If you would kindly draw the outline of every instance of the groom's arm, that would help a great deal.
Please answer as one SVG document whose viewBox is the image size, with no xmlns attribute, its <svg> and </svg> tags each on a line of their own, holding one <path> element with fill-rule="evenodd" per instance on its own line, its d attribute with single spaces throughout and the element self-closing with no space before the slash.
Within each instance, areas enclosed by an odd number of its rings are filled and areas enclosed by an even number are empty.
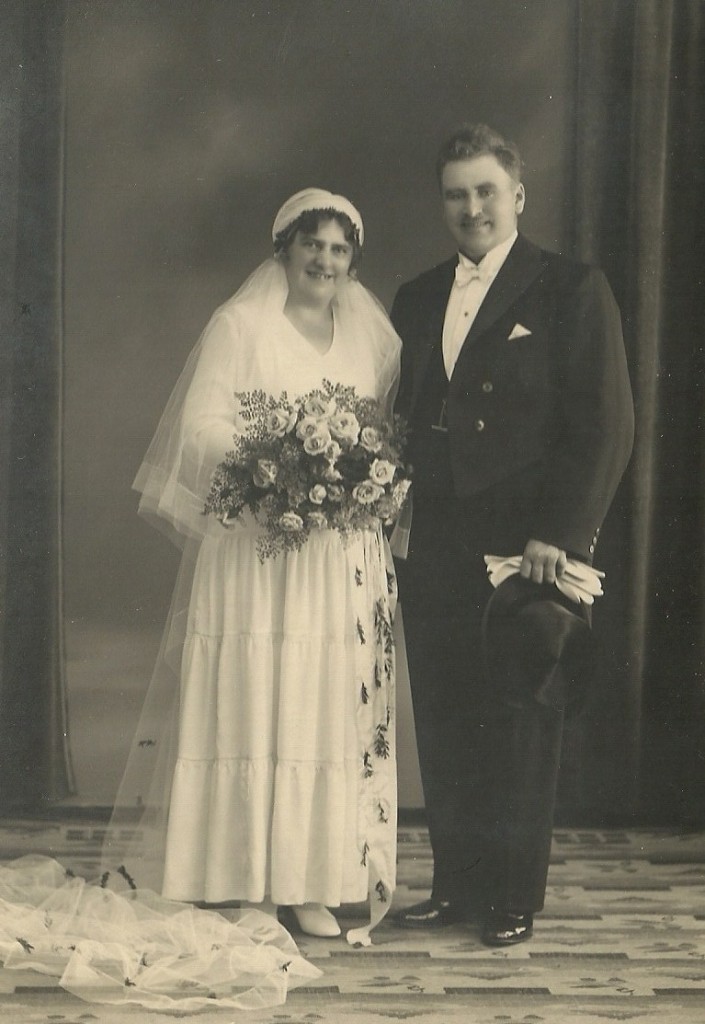
<svg viewBox="0 0 705 1024">
<path fill-rule="evenodd" d="M 604 274 L 596 268 L 585 268 L 559 299 L 560 320 L 554 357 L 557 362 L 559 429 L 550 454 L 550 465 L 533 519 L 524 572 L 532 575 L 559 565 L 561 557 L 546 552 L 545 546 L 591 559 L 599 531 L 631 454 L 634 427 L 633 406 L 619 311 Z"/>
<path fill-rule="evenodd" d="M 413 367 L 412 352 L 414 329 L 417 319 L 414 315 L 410 284 L 404 284 L 398 290 L 394 299 L 390 313 L 390 318 L 394 327 L 402 341 L 401 368 L 399 389 L 395 405 L 396 410 L 403 415 L 408 415 L 413 392 Z"/>
</svg>

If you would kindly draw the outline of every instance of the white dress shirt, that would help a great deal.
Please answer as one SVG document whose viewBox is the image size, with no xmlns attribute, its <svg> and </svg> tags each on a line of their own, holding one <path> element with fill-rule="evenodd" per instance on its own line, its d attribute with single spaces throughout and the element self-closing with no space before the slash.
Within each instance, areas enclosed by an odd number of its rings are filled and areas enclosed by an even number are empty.
<svg viewBox="0 0 705 1024">
<path fill-rule="evenodd" d="M 489 251 L 477 265 L 463 254 L 459 252 L 459 262 L 456 272 L 456 279 L 451 289 L 444 322 L 442 343 L 444 363 L 448 379 L 450 379 L 464 341 L 472 325 L 480 307 L 493 281 L 507 257 L 518 235 L 516 230 L 510 237 Z"/>
</svg>

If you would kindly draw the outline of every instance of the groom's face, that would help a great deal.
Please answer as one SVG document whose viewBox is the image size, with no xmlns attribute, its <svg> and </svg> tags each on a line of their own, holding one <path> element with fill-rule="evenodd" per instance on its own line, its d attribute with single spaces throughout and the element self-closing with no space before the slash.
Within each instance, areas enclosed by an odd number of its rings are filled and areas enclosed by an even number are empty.
<svg viewBox="0 0 705 1024">
<path fill-rule="evenodd" d="M 492 154 L 482 154 L 475 157 L 453 161 L 442 168 L 441 189 L 445 220 L 461 251 L 476 263 L 493 248 L 510 237 L 516 229 L 518 217 L 524 207 L 525 194 L 523 185 L 512 178 Z"/>
</svg>

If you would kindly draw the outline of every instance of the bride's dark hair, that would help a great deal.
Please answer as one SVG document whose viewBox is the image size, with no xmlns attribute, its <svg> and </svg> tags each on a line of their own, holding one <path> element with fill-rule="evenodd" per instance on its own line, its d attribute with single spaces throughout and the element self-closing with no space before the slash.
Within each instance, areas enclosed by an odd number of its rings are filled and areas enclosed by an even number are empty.
<svg viewBox="0 0 705 1024">
<path fill-rule="evenodd" d="M 279 232 L 274 240 L 274 255 L 287 252 L 296 235 L 300 231 L 306 234 L 315 234 L 321 223 L 333 220 L 340 226 L 343 231 L 345 239 L 352 248 L 352 257 L 350 267 L 350 272 L 356 271 L 360 264 L 362 253 L 358 230 L 349 217 L 345 214 L 334 209 L 314 209 L 305 211 L 301 214 L 285 228 Z"/>
</svg>

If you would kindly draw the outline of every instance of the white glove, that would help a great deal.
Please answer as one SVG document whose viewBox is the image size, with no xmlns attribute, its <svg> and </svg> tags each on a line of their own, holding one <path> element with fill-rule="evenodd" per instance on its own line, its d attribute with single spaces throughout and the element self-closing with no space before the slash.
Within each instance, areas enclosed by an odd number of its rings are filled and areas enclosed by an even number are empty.
<svg viewBox="0 0 705 1024">
<path fill-rule="evenodd" d="M 593 605 L 595 597 L 603 595 L 602 581 L 606 573 L 577 560 L 569 558 L 563 573 L 556 578 L 555 585 L 561 593 L 577 604 Z M 522 559 L 521 555 L 506 557 L 485 555 L 484 559 L 491 585 L 496 588 L 509 577 L 518 573 Z"/>
</svg>

